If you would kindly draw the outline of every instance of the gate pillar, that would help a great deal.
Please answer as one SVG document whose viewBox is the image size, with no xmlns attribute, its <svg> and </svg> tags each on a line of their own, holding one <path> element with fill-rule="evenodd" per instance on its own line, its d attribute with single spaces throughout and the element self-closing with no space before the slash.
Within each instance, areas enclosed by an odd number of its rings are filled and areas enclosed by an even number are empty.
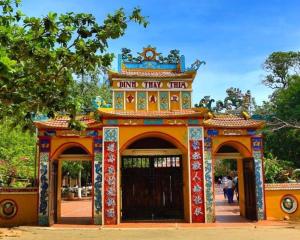
<svg viewBox="0 0 300 240">
<path fill-rule="evenodd" d="M 214 194 L 214 190 L 213 183 L 214 185 L 213 173 L 212 152 L 212 138 L 210 137 L 205 137 L 204 142 L 204 178 L 205 198 L 205 221 L 206 223 L 210 223 L 215 222 L 215 211 Z"/>
<path fill-rule="evenodd" d="M 256 192 L 257 212 L 257 220 L 261 220 L 265 219 L 265 213 L 264 192 L 264 188 L 263 167 L 263 155 L 262 150 L 263 152 L 262 137 L 260 136 L 254 136 L 256 137 L 252 137 L 252 155 L 254 159 L 255 172 Z"/>
<path fill-rule="evenodd" d="M 94 159 L 93 163 L 94 163 L 93 169 L 94 173 L 94 209 L 93 207 L 94 213 L 94 224 L 102 224 L 102 173 L 103 168 L 102 155 L 102 137 L 99 136 L 94 138 Z"/>
<path fill-rule="evenodd" d="M 39 140 L 39 181 L 39 194 L 38 215 L 38 224 L 42 226 L 48 226 L 49 224 L 49 202 L 50 201 L 49 194 L 49 183 L 50 185 L 49 178 L 49 171 L 50 149 L 50 138 L 46 137 L 40 137 Z"/>
<path fill-rule="evenodd" d="M 188 146 L 189 156 L 188 161 L 189 165 L 190 197 L 190 222 L 195 223 L 200 223 L 205 221 L 204 197 L 203 172 L 203 144 L 204 146 L 203 137 L 203 127 L 188 127 Z"/>
<path fill-rule="evenodd" d="M 107 225 L 118 224 L 119 218 L 118 213 L 119 215 L 119 192 L 118 194 L 119 188 L 118 189 L 119 181 L 119 127 L 103 127 L 103 165 L 104 163 L 103 172 L 103 196 L 104 194 L 103 201 L 103 224 Z"/>
</svg>

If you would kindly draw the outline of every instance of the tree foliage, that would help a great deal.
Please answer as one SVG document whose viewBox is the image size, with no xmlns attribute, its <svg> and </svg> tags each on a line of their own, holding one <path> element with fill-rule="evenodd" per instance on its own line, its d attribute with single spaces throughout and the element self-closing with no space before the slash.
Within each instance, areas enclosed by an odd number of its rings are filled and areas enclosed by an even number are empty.
<svg viewBox="0 0 300 240">
<path fill-rule="evenodd" d="M 0 180 L 6 185 L 14 186 L 16 184 L 15 180 L 26 180 L 33 181 L 35 176 L 35 159 L 36 139 L 31 133 L 27 132 L 23 132 L 20 126 L 11 129 L 10 124 L 10 120 L 5 119 L 0 126 Z M 27 181 L 23 183 L 28 183 Z"/>
<path fill-rule="evenodd" d="M 265 154 L 271 154 L 280 161 L 291 162 L 297 167 L 300 167 L 300 147 L 300 82 L 300 52 L 273 52 L 267 59 L 264 66 L 268 73 L 267 77 L 263 81 L 266 86 L 270 87 L 274 90 L 268 101 L 264 102 L 262 106 L 256 107 L 255 113 L 259 114 L 272 116 L 267 122 L 267 126 L 264 130 L 265 136 Z"/>
<path fill-rule="evenodd" d="M 77 99 L 77 85 L 76 80 L 78 76 L 87 75 L 95 75 L 95 72 L 103 71 L 110 66 L 114 56 L 108 52 L 108 41 L 123 36 L 130 22 L 141 24 L 146 27 L 148 22 L 141 14 L 141 9 L 135 8 L 129 15 L 121 8 L 112 14 L 108 14 L 100 25 L 92 14 L 69 12 L 61 15 L 50 11 L 46 17 L 34 17 L 23 14 L 19 8 L 20 0 L 1 0 L 0 5 L 0 117 L 13 116 L 18 122 L 25 116 L 31 116 L 36 113 L 45 113 L 52 117 L 55 112 L 61 111 L 69 113 L 72 118 L 85 107 L 81 99 Z"/>
<path fill-rule="evenodd" d="M 292 76 L 299 76 L 300 70 L 300 52 L 295 52 L 292 51 L 288 52 L 273 52 L 266 60 L 263 66 L 267 73 L 268 73 L 263 81 L 265 85 L 273 89 L 279 89 L 283 88 L 284 89 L 288 87 Z"/>
</svg>

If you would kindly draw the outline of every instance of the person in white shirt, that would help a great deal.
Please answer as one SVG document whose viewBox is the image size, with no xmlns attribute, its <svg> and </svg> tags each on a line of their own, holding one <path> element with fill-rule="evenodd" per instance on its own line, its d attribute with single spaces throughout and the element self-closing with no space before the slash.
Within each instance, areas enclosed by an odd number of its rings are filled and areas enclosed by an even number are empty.
<svg viewBox="0 0 300 240">
<path fill-rule="evenodd" d="M 234 187 L 232 179 L 232 177 L 228 176 L 227 187 L 227 193 L 228 203 L 233 203 Z"/>
<path fill-rule="evenodd" d="M 228 199 L 227 194 L 228 180 L 226 176 L 222 178 L 222 186 L 225 200 L 227 197 Z"/>
</svg>

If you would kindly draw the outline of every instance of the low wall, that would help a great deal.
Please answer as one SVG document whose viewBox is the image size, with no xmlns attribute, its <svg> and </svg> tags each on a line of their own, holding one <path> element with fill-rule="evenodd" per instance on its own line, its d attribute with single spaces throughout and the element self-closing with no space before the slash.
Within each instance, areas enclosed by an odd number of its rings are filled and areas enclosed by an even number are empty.
<svg viewBox="0 0 300 240">
<path fill-rule="evenodd" d="M 300 219 L 300 183 L 283 183 L 281 184 L 265 184 L 265 189 L 266 211 L 266 215 L 267 219 L 272 220 L 276 219 L 277 220 Z"/>
<path fill-rule="evenodd" d="M 0 226 L 4 227 L 24 225 L 38 225 L 38 217 L 37 213 L 38 207 L 38 188 L 24 188 L 20 189 L 14 188 L 0 188 Z"/>
</svg>

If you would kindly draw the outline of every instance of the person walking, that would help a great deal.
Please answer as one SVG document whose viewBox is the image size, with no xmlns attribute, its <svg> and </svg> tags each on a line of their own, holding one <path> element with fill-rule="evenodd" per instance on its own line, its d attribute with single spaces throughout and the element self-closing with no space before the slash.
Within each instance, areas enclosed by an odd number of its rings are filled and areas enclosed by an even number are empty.
<svg viewBox="0 0 300 240">
<path fill-rule="evenodd" d="M 235 176 L 233 180 L 234 186 L 234 191 L 236 194 L 237 201 L 239 202 L 239 198 L 238 183 L 238 176 Z"/>
<path fill-rule="evenodd" d="M 228 180 L 226 176 L 224 176 L 222 180 L 222 185 L 224 197 L 225 201 L 227 197 L 228 198 L 227 194 Z"/>
<path fill-rule="evenodd" d="M 229 176 L 226 178 L 228 179 L 227 184 L 227 193 L 228 203 L 233 203 L 234 188 L 232 178 L 233 177 Z"/>
</svg>

